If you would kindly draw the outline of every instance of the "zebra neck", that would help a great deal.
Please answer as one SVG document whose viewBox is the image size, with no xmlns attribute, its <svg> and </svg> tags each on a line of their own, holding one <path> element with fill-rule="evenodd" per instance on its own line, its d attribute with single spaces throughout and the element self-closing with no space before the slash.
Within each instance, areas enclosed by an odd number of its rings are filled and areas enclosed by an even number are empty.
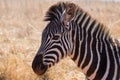
<svg viewBox="0 0 120 80">
<path fill-rule="evenodd" d="M 74 18 L 71 24 L 72 28 L 72 33 L 73 49 L 71 54 L 71 58 L 72 56 L 73 60 L 77 60 L 75 59 L 74 58 L 78 55 L 74 55 L 74 53 L 78 54 L 79 52 L 80 50 L 81 52 L 81 48 L 87 48 L 85 47 L 86 45 L 90 46 L 91 41 L 102 43 L 104 39 L 105 40 L 108 40 L 108 42 L 111 38 L 109 34 L 109 31 L 107 27 L 106 27 L 102 24 L 98 22 L 94 19 L 88 14 L 85 12 L 80 13 L 82 12 L 75 12 L 78 13 Z"/>
<path fill-rule="evenodd" d="M 77 16 L 74 20 L 75 23 L 73 27 L 74 28 L 74 32 L 73 35 L 74 33 L 73 40 L 74 38 L 73 45 L 73 49 L 71 54 L 71 58 L 74 60 L 77 65 L 83 72 L 83 73 L 87 74 L 87 72 L 91 65 L 93 60 L 93 57 L 94 57 L 94 60 L 97 62 L 93 62 L 96 64 L 93 66 L 96 66 L 99 61 L 99 60 L 100 59 L 96 58 L 95 57 L 99 56 L 99 53 L 102 53 L 103 49 L 103 46 L 102 48 L 104 41 L 108 41 L 112 38 L 109 36 L 109 32 L 107 28 L 103 26 L 104 25 L 98 22 L 86 13 L 83 13 L 78 15 Z"/>
</svg>

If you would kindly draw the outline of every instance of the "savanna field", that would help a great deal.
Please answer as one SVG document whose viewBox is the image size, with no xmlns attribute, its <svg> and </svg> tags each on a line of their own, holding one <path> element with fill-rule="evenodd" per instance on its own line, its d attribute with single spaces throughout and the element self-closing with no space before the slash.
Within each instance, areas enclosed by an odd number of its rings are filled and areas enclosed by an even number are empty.
<svg viewBox="0 0 120 80">
<path fill-rule="evenodd" d="M 59 1 L 45 0 L 0 0 L 0 80 L 85 80 L 85 76 L 81 73 L 74 62 L 68 57 L 64 59 L 53 67 L 49 69 L 45 75 L 41 76 L 37 76 L 32 70 L 31 64 L 33 59 L 36 54 L 36 53 L 39 48 L 41 40 L 41 35 L 42 31 L 45 27 L 48 22 L 44 22 L 44 17 L 46 12 L 50 6 L 58 2 Z M 78 5 L 86 11 L 93 17 L 110 29 L 111 35 L 115 38 L 116 38 L 120 39 L 120 3 L 118 2 L 96 2 L 92 1 L 92 0 L 88 2 L 78 1 L 73 0 L 72 2 L 76 3 Z"/>
</svg>

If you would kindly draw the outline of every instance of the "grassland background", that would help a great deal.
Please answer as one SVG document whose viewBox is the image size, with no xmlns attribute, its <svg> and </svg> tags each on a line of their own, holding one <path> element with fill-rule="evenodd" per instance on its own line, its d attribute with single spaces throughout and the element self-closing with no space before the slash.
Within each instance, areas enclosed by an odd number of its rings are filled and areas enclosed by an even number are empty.
<svg viewBox="0 0 120 80">
<path fill-rule="evenodd" d="M 40 45 L 41 35 L 41 33 L 47 23 L 43 21 L 44 17 L 44 16 L 49 7 L 59 1 L 53 0 L 55 1 L 50 0 L 46 0 L 42 1 L 38 0 L 0 0 L 0 80 L 84 80 L 84 76 L 79 70 L 76 66 L 74 62 L 68 57 L 63 60 L 55 66 L 51 68 L 50 69 L 46 74 L 42 76 L 38 76 L 32 71 L 31 64 L 34 57 Z M 99 21 L 107 26 L 110 30 L 112 36 L 116 38 L 120 38 L 120 3 L 116 2 L 98 2 L 89 1 L 83 2 L 73 0 L 73 2 L 77 4 L 86 11 Z"/>
</svg>

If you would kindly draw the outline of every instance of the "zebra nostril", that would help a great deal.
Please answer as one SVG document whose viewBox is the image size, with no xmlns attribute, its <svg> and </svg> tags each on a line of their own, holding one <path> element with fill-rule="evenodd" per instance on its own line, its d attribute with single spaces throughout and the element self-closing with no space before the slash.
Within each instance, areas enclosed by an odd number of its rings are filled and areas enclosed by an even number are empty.
<svg viewBox="0 0 120 80">
<path fill-rule="evenodd" d="M 37 55 L 36 55 L 33 61 L 32 66 L 32 67 L 36 67 L 34 66 L 39 65 L 43 63 L 43 55 L 41 54 Z"/>
<path fill-rule="evenodd" d="M 40 63 L 43 63 L 43 56 L 44 55 L 41 54 L 37 55 L 36 59 L 37 57 L 39 61 L 40 59 Z"/>
</svg>

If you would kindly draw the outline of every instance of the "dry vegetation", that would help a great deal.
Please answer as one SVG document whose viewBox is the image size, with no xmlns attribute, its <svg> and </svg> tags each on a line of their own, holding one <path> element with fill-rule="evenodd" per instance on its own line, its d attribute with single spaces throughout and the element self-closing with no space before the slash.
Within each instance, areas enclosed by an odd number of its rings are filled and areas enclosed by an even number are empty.
<svg viewBox="0 0 120 80">
<path fill-rule="evenodd" d="M 34 57 L 39 47 L 40 43 L 41 33 L 47 22 L 43 22 L 44 16 L 47 9 L 53 4 L 57 2 L 48 1 L 32 0 L 1 0 L 0 3 L 0 80 L 84 80 L 84 76 L 79 70 L 71 59 L 67 57 L 67 58 L 63 60 L 55 66 L 50 69 L 46 74 L 42 76 L 38 76 L 32 71 L 31 64 Z M 84 10 L 89 12 L 92 16 L 109 27 L 111 32 L 112 33 L 114 37 L 120 38 L 120 3 L 112 3 L 92 2 L 74 2 L 77 4 L 81 6 Z"/>
</svg>

